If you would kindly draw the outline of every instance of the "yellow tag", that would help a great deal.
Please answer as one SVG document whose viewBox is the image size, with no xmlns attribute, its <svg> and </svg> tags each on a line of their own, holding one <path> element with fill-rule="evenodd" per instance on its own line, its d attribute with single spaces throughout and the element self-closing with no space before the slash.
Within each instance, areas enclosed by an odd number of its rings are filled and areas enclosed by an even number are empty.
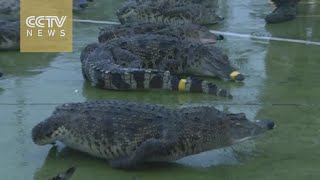
<svg viewBox="0 0 320 180">
<path fill-rule="evenodd" d="M 230 78 L 233 80 L 235 80 L 238 75 L 240 75 L 240 72 L 236 71 L 234 71 L 230 74 Z"/>
<path fill-rule="evenodd" d="M 181 79 L 179 82 L 178 89 L 179 91 L 184 92 L 186 89 L 186 84 L 187 80 L 185 79 Z"/>
</svg>

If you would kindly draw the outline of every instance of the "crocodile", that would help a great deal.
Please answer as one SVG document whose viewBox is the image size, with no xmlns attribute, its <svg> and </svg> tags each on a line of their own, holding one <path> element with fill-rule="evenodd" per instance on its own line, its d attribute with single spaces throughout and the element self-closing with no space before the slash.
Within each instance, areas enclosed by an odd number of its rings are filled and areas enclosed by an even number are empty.
<svg viewBox="0 0 320 180">
<path fill-rule="evenodd" d="M 1 16 L 0 25 L 0 50 L 19 50 L 20 48 L 20 18 L 19 20 L 20 14 L 20 0 L 0 0 L 0 18 Z M 88 1 L 93 1 L 91 0 L 73 0 L 73 11 L 76 12 L 82 10 L 88 6 Z"/>
<path fill-rule="evenodd" d="M 117 12 L 117 17 L 121 24 L 132 22 L 151 22 L 163 24 L 178 24 L 191 23 L 203 25 L 210 25 L 215 24 L 221 22 L 224 18 L 216 14 L 213 8 L 203 4 L 186 3 L 182 5 L 178 4 L 170 3 L 175 1 L 145 1 L 141 3 L 134 1 L 129 1 L 123 4 L 123 5 Z"/>
<path fill-rule="evenodd" d="M 222 112 L 215 108 L 210 106 L 183 106 L 172 108 L 160 105 L 140 103 L 124 101 L 90 101 L 79 103 L 69 103 L 57 106 L 51 116 L 36 125 L 32 130 L 32 138 L 34 143 L 38 145 L 52 144 L 58 141 L 62 142 L 68 147 L 87 153 L 93 156 L 109 160 L 113 168 L 128 169 L 132 169 L 140 167 L 145 163 L 150 162 L 161 162 L 174 161 L 187 156 L 214 149 L 227 147 L 240 142 L 257 137 L 274 128 L 274 122 L 268 119 L 251 121 L 246 118 L 245 114 L 241 113 L 235 114 Z"/>
<path fill-rule="evenodd" d="M 177 38 L 183 40 L 188 40 L 191 42 L 200 42 L 208 44 L 212 44 L 219 40 L 223 40 L 224 36 L 212 34 L 207 27 L 193 24 L 184 24 L 177 26 L 160 24 L 152 23 L 127 23 L 129 24 L 108 26 L 102 29 L 101 30 L 98 39 L 100 43 L 104 43 L 113 39 L 126 36 L 126 37 L 130 37 L 139 34 L 145 34 L 149 33 L 156 34 L 165 35 Z"/>
<path fill-rule="evenodd" d="M 137 35 L 130 38 L 118 38 L 107 43 L 96 44 L 90 44 L 81 52 L 82 71 L 85 79 L 90 81 L 93 85 L 101 88 L 122 90 L 137 89 L 150 89 L 155 88 L 171 90 L 177 90 L 189 92 L 199 92 L 212 94 L 225 97 L 232 97 L 227 91 L 222 89 L 211 83 L 191 77 L 187 79 L 180 79 L 178 75 L 185 74 L 208 76 L 217 76 L 221 78 L 237 80 L 242 81 L 245 77 L 237 71 L 231 66 L 227 56 L 218 48 L 214 46 L 208 46 L 201 43 L 192 43 L 171 37 L 160 35 L 149 35 Z"/>
</svg>

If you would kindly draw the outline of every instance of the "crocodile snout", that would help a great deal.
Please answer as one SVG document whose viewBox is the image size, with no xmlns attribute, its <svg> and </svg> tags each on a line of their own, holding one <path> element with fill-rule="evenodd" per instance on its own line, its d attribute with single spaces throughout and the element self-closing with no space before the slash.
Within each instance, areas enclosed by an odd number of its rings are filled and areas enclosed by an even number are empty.
<svg viewBox="0 0 320 180">
<path fill-rule="evenodd" d="M 243 81 L 245 78 L 241 73 L 237 71 L 232 71 L 234 72 L 230 73 L 230 78 L 235 81 Z"/>
<path fill-rule="evenodd" d="M 274 129 L 275 125 L 275 124 L 272 120 L 268 119 L 264 119 L 260 120 L 257 120 L 256 122 L 260 127 L 265 128 L 268 130 L 270 130 Z"/>
<path fill-rule="evenodd" d="M 246 78 L 241 74 L 240 74 L 236 76 L 235 79 L 237 81 L 242 81 Z"/>
<path fill-rule="evenodd" d="M 275 124 L 273 121 L 269 121 L 271 122 L 268 122 L 267 126 L 269 130 L 272 130 L 274 128 Z"/>
<path fill-rule="evenodd" d="M 217 35 L 216 39 L 219 40 L 224 40 L 224 36 L 222 35 Z"/>
</svg>

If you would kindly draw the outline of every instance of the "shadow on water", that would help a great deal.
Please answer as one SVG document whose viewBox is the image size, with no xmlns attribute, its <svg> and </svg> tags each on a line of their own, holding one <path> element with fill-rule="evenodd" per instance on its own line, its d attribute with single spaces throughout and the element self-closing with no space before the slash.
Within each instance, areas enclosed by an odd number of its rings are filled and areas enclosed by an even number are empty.
<svg viewBox="0 0 320 180">
<path fill-rule="evenodd" d="M 319 70 L 320 66 L 319 62 L 320 54 L 315 52 L 319 52 L 319 46 L 293 43 L 288 44 L 281 42 L 271 42 L 268 46 L 266 60 L 266 70 L 267 76 L 265 88 L 263 89 L 262 96 L 262 101 L 267 102 L 272 102 L 277 103 L 281 102 L 289 104 L 310 104 L 319 103 L 320 96 L 319 93 L 320 87 Z M 305 40 L 318 41 L 320 40 L 320 29 L 319 20 L 317 21 L 311 18 L 297 18 L 296 20 L 275 26 L 268 25 L 266 28 L 273 36 L 279 37 L 288 36 L 292 38 Z M 306 14 L 308 13 L 313 14 L 317 12 L 314 8 L 307 6 L 301 5 L 300 12 L 302 14 Z"/>
<path fill-rule="evenodd" d="M 190 157 L 185 160 L 180 160 L 177 162 L 170 162 L 148 163 L 145 164 L 138 169 L 129 171 L 116 169 L 111 168 L 108 161 L 96 158 L 81 152 L 70 149 L 59 144 L 51 147 L 41 168 L 37 170 L 34 176 L 34 180 L 40 180 L 47 179 L 73 166 L 77 169 L 72 178 L 80 180 L 85 179 L 122 179 L 129 179 L 127 180 L 136 179 L 146 179 L 144 180 L 158 179 L 154 174 L 164 173 L 161 178 L 170 177 L 170 173 L 168 174 L 163 172 L 174 172 L 175 176 L 183 179 L 183 177 L 188 177 L 187 172 L 191 171 L 196 174 L 207 173 L 213 170 L 208 167 L 218 165 L 220 163 L 206 166 L 206 160 L 200 157 L 203 162 L 197 162 L 199 158 L 195 157 Z M 226 149 L 221 151 L 219 155 L 225 156 L 224 158 L 229 158 L 233 159 L 224 165 L 233 165 L 239 163 L 235 158 L 240 159 L 242 158 L 238 156 L 234 152 L 241 151 L 238 146 L 238 150 Z M 218 156 L 216 151 L 215 154 L 210 153 L 219 159 L 215 160 L 217 161 L 222 158 Z M 222 155 L 227 153 L 228 154 L 232 153 L 234 155 L 228 156 Z M 208 160 L 208 154 L 206 154 L 207 158 Z M 191 162 L 193 158 L 195 161 Z M 194 165 L 198 163 L 198 166 Z"/>
<path fill-rule="evenodd" d="M 84 97 L 88 100 L 101 100 L 105 99 L 120 100 L 125 100 L 142 102 L 153 103 L 172 105 L 184 104 L 193 102 L 194 103 L 205 101 L 208 102 L 213 101 L 211 102 L 222 101 L 228 101 L 228 99 L 222 97 L 218 97 L 211 95 L 196 93 L 183 93 L 171 91 L 161 90 L 149 90 L 143 91 L 145 90 L 124 91 L 108 90 L 101 89 L 94 87 L 92 87 L 90 83 L 84 81 L 83 85 L 83 89 L 82 93 Z"/>
<path fill-rule="evenodd" d="M 108 161 L 90 156 L 84 153 L 79 152 L 66 147 L 60 147 L 56 146 L 52 146 L 42 166 L 35 174 L 34 179 L 39 180 L 47 179 L 55 175 L 54 172 L 58 173 L 72 166 L 76 166 L 77 170 L 74 174 L 73 178 L 76 179 L 113 179 L 126 179 L 130 180 L 135 178 L 139 179 L 140 174 L 145 171 L 152 172 L 159 172 L 164 171 L 169 169 L 174 170 L 181 168 L 187 168 L 175 163 L 153 163 L 147 164 L 140 168 L 139 171 L 128 171 L 113 169 L 110 166 Z M 81 173 L 82 171 L 86 171 L 86 174 Z"/>
</svg>

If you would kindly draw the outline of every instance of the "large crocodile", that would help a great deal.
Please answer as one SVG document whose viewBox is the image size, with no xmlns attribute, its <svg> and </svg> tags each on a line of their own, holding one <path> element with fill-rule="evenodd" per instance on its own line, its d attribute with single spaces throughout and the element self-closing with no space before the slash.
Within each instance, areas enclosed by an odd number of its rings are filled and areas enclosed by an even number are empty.
<svg viewBox="0 0 320 180">
<path fill-rule="evenodd" d="M 227 92 L 206 81 L 190 79 L 184 80 L 180 80 L 176 75 L 183 74 L 209 76 L 217 76 L 221 78 L 237 80 L 241 81 L 245 78 L 231 66 L 227 56 L 218 48 L 212 46 L 208 46 L 201 43 L 192 43 L 167 36 L 147 34 L 149 35 L 137 35 L 130 38 L 118 38 L 108 43 L 96 44 L 90 44 L 83 50 L 81 56 L 82 68 L 84 77 L 88 80 L 95 86 L 107 89 L 119 89 L 121 90 L 159 88 L 171 90 L 181 90 L 189 92 L 201 92 L 223 96 L 230 96 Z"/>
<path fill-rule="evenodd" d="M 168 0 L 170 1 L 144 1 L 141 3 L 134 1 L 129 1 L 123 4 L 123 5 L 117 12 L 117 16 L 119 21 L 123 24 L 130 22 L 152 22 L 164 24 L 178 24 L 191 23 L 205 25 L 218 23 L 224 19 L 215 13 L 214 8 L 207 6 L 209 5 L 198 3 L 185 3 L 181 4 L 177 3 L 171 3 L 176 1 Z"/>
<path fill-rule="evenodd" d="M 214 43 L 218 40 L 222 40 L 224 36 L 212 34 L 207 27 L 193 24 L 184 24 L 176 26 L 174 25 L 168 25 L 152 23 L 128 23 L 123 25 L 118 25 L 108 26 L 102 29 L 101 30 L 98 39 L 100 43 L 104 43 L 113 39 L 121 37 L 130 37 L 139 34 L 148 34 L 148 33 L 164 35 L 169 36 L 183 40 L 188 40 L 191 42 L 195 42 L 210 43 Z"/>
<path fill-rule="evenodd" d="M 249 121 L 243 113 L 237 114 L 228 114 L 209 106 L 169 108 L 159 105 L 137 103 L 122 101 L 92 101 L 94 102 L 74 103 L 70 103 L 58 106 L 50 117 L 36 125 L 32 130 L 32 138 L 34 142 L 39 145 L 45 145 L 60 141 L 69 147 L 80 151 L 85 152 L 97 157 L 111 160 L 112 167 L 127 169 L 134 168 L 146 162 L 169 161 L 173 161 L 189 155 L 195 154 L 213 149 L 226 147 L 258 136 L 273 128 L 275 123 L 270 120 Z"/>
</svg>

